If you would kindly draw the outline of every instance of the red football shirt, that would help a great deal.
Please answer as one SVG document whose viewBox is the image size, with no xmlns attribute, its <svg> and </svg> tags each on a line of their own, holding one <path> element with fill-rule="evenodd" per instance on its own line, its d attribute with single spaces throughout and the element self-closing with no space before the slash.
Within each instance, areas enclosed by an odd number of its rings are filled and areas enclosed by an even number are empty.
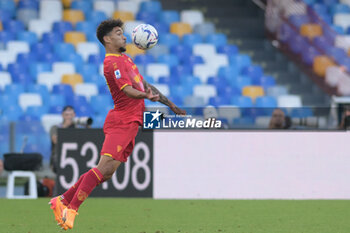
<svg viewBox="0 0 350 233">
<path fill-rule="evenodd" d="M 143 118 L 143 113 L 145 109 L 144 99 L 136 99 L 128 97 L 122 90 L 129 85 L 138 90 L 144 92 L 144 87 L 142 82 L 143 78 L 140 74 L 137 67 L 133 62 L 128 56 L 124 54 L 120 55 L 116 54 L 106 54 L 104 61 L 104 75 L 111 94 L 114 102 L 114 112 L 116 113 L 116 117 L 124 123 L 128 123 L 134 121 L 138 121 L 142 126 Z"/>
</svg>

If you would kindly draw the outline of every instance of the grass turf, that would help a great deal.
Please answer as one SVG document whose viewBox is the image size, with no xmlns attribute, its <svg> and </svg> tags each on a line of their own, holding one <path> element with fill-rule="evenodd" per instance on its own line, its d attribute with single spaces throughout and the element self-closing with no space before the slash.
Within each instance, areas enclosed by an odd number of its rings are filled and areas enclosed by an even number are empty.
<svg viewBox="0 0 350 233">
<path fill-rule="evenodd" d="M 81 207 L 73 229 L 69 232 L 94 233 L 187 233 L 212 233 L 216 232 L 239 233 L 350 233 L 350 201 L 333 200 L 293 201 L 267 200 L 163 200 L 141 199 L 109 198 L 89 198 Z M 63 232 L 56 224 L 51 210 L 47 204 L 50 199 L 44 198 L 36 200 L 14 200 L 0 199 L 0 233 L 44 233 Z"/>
</svg>

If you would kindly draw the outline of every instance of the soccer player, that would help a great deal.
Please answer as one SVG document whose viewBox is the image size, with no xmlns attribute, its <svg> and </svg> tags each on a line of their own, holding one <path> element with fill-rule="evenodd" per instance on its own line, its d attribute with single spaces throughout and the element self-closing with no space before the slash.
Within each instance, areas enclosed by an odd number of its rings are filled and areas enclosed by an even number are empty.
<svg viewBox="0 0 350 233">
<path fill-rule="evenodd" d="M 185 111 L 180 109 L 153 86 L 147 83 L 140 74 L 136 66 L 130 58 L 124 54 L 126 45 L 126 38 L 123 34 L 123 22 L 118 19 L 109 19 L 100 23 L 97 29 L 97 37 L 104 46 L 106 50 L 106 56 L 104 62 L 104 75 L 115 105 L 114 109 L 110 110 L 107 116 L 103 127 L 105 138 L 101 152 L 101 156 L 98 165 L 82 175 L 76 183 L 69 189 L 65 193 L 50 200 L 49 204 L 53 210 L 56 220 L 61 227 L 66 230 L 73 228 L 74 220 L 80 206 L 96 186 L 111 178 L 113 174 L 122 162 L 126 162 L 133 149 L 139 126 L 142 125 L 143 113 L 145 108 L 144 99 L 148 99 L 152 101 L 158 101 L 166 105 L 176 114 L 181 115 L 186 115 Z"/>
</svg>

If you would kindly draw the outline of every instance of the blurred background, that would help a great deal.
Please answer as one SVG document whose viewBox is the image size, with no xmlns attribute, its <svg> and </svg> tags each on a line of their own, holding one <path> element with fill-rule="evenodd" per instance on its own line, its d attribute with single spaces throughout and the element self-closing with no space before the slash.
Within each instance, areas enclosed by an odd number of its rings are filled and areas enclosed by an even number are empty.
<svg viewBox="0 0 350 233">
<path fill-rule="evenodd" d="M 61 123 L 63 106 L 73 105 L 77 117 L 92 117 L 92 128 L 102 128 L 107 111 L 114 107 L 103 74 L 104 49 L 95 36 L 96 26 L 106 18 L 121 18 L 125 23 L 125 33 L 128 43 L 126 53 L 133 58 L 144 78 L 172 100 L 176 104 L 185 108 L 191 115 L 206 118 L 206 113 L 223 121 L 226 129 L 268 129 L 275 108 L 281 109 L 284 122 L 280 128 L 309 129 L 337 129 L 345 116 L 342 109 L 349 102 L 350 88 L 350 0 L 214 0 L 156 0 L 0 0 L 0 160 L 6 152 L 40 152 L 43 156 L 44 164 L 48 165 L 51 152 L 51 139 L 49 134 L 51 127 Z M 131 30 L 140 23 L 152 24 L 159 32 L 159 40 L 155 47 L 146 51 L 138 49 L 131 43 Z M 161 105 L 146 101 L 146 106 L 154 110 Z"/>
</svg>

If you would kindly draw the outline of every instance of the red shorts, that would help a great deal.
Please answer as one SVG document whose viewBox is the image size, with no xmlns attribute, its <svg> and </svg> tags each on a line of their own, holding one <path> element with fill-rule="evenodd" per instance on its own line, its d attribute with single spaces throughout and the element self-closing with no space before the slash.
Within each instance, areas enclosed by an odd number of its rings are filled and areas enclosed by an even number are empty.
<svg viewBox="0 0 350 233">
<path fill-rule="evenodd" d="M 104 130 L 105 138 L 101 151 L 101 155 L 109 156 L 118 161 L 125 162 L 132 152 L 135 144 L 135 138 L 138 132 L 139 124 L 138 122 L 132 122 L 124 124 L 118 120 L 114 120 L 115 117 L 114 114 L 108 113 L 103 129 Z"/>
</svg>

